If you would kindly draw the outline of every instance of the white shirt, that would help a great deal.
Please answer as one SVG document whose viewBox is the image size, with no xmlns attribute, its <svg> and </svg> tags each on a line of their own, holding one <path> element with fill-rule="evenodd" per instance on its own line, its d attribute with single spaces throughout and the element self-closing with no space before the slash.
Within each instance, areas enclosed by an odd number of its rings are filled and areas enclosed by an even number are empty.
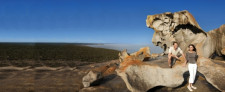
<svg viewBox="0 0 225 92">
<path fill-rule="evenodd" d="M 183 52 L 179 47 L 175 50 L 173 46 L 169 48 L 169 53 L 172 53 L 172 55 L 177 55 L 179 51 L 181 55 L 182 53 L 183 55 Z"/>
</svg>

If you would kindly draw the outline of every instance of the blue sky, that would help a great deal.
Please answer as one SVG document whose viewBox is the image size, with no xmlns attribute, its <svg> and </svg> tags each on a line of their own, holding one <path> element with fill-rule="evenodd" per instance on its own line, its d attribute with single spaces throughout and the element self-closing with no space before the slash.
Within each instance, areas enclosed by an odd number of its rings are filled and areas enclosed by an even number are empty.
<svg viewBox="0 0 225 92">
<path fill-rule="evenodd" d="M 188 0 L 167 0 L 163 1 L 155 0 L 91 0 L 0 0 L 0 42 L 68 42 L 101 43 L 126 43 L 143 44 L 147 44 L 151 43 L 152 36 L 154 32 L 152 29 L 146 27 L 145 22 L 147 15 L 157 14 L 167 12 L 175 12 L 183 10 L 187 10 L 192 13 L 203 30 L 208 31 L 219 27 L 220 25 L 225 24 L 225 4 L 224 0 Z"/>
</svg>

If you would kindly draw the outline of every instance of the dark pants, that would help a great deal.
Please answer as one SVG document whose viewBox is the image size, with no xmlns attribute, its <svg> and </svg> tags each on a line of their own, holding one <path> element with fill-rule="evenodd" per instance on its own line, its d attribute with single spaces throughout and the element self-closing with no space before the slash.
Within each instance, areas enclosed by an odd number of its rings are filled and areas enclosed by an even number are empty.
<svg viewBox="0 0 225 92">
<path fill-rule="evenodd" d="M 175 65 L 177 59 L 175 57 L 171 57 L 171 66 Z M 179 53 L 175 56 L 180 57 L 182 55 Z"/>
<path fill-rule="evenodd" d="M 176 62 L 177 59 L 175 57 L 171 57 L 171 66 L 173 66 Z"/>
</svg>

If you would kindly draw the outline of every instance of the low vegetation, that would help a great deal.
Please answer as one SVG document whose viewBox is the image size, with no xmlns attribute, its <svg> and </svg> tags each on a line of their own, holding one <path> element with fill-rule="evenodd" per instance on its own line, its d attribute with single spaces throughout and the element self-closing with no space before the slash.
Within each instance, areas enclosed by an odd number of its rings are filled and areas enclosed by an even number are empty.
<svg viewBox="0 0 225 92">
<path fill-rule="evenodd" d="M 95 48 L 81 45 L 73 44 L 63 44 L 43 43 L 0 43 L 0 66 L 6 66 L 10 65 L 17 66 L 41 66 L 43 65 L 55 67 L 53 66 L 73 66 L 85 64 L 89 63 L 102 62 L 117 59 L 119 51 L 107 49 L 99 48 Z"/>
</svg>

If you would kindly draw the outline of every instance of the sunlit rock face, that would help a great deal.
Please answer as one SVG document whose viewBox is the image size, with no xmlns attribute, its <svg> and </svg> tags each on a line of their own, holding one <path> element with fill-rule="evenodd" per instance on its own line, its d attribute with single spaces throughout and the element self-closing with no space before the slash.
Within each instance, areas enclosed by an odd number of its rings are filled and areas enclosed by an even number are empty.
<svg viewBox="0 0 225 92">
<path fill-rule="evenodd" d="M 221 51 L 222 54 L 225 55 L 225 49 L 224 47 Z"/>
<path fill-rule="evenodd" d="M 187 66 L 183 66 L 185 60 L 183 56 L 179 58 L 180 60 L 175 62 L 177 63 L 171 68 L 161 67 L 159 62 L 154 64 L 149 63 L 142 60 L 146 57 L 144 57 L 144 53 L 140 53 L 143 50 L 136 51 L 138 52 L 135 52 L 140 54 L 136 54 L 134 55 L 128 54 L 126 50 L 124 50 L 120 52 L 119 56 L 121 60 L 120 65 L 119 63 L 119 68 L 116 69 L 117 75 L 121 77 L 125 83 L 128 89 L 132 92 L 145 92 L 157 86 L 176 87 L 180 86 L 184 81 L 183 74 L 188 71 L 188 70 Z M 221 82 L 225 80 L 225 67 L 222 65 L 215 64 L 211 59 L 200 56 L 197 61 L 198 69 L 198 71 L 202 74 L 203 74 L 207 81 L 220 91 L 225 91 L 225 82 Z M 144 51 L 147 52 L 149 51 Z"/>
<path fill-rule="evenodd" d="M 197 48 L 198 54 L 203 56 L 206 57 L 210 57 L 215 51 L 218 55 L 222 55 L 221 52 L 222 48 L 225 48 L 225 25 L 223 25 L 219 28 L 208 32 L 203 31 L 192 15 L 192 14 L 185 10 L 183 11 L 176 12 L 174 13 L 168 12 L 160 14 L 152 15 L 148 15 L 146 21 L 146 23 L 147 27 L 151 28 L 155 31 L 153 36 L 152 41 L 154 45 L 159 46 L 164 49 L 164 53 L 168 55 L 168 50 L 171 45 L 172 47 L 172 42 L 175 41 L 179 43 L 179 47 L 185 52 L 187 51 L 187 48 L 189 44 L 194 44 Z"/>
</svg>

